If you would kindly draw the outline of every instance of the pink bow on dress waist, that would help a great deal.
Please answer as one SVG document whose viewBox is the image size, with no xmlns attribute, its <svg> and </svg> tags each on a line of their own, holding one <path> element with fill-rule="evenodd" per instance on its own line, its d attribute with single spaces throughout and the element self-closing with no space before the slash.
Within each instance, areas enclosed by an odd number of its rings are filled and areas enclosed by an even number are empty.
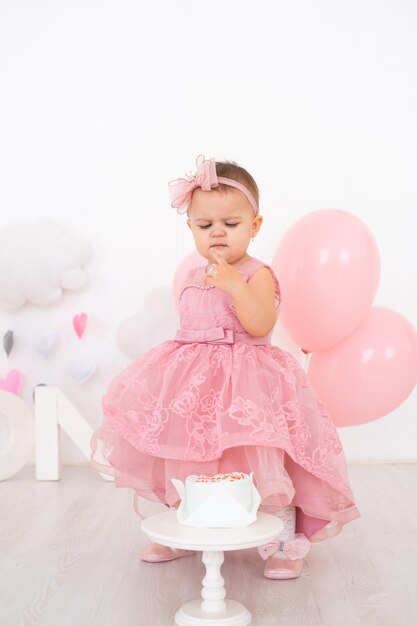
<svg viewBox="0 0 417 626">
<path fill-rule="evenodd" d="M 215 328 L 203 329 L 194 329 L 182 328 L 177 331 L 174 340 L 183 343 L 202 343 L 225 344 L 233 344 L 239 342 L 251 345 L 270 345 L 270 336 L 258 337 L 252 336 L 247 333 L 240 332 L 236 332 L 231 329 L 220 327 L 213 327 Z"/>
<path fill-rule="evenodd" d="M 197 329 L 182 329 L 178 330 L 175 336 L 175 340 L 186 343 L 203 342 L 230 343 L 234 343 L 234 332 L 230 329 L 225 329 L 222 327 L 216 327 L 212 328 L 199 330 Z"/>
<path fill-rule="evenodd" d="M 284 541 L 277 539 L 257 548 L 258 552 L 264 561 L 271 556 L 272 556 L 278 551 L 282 551 L 290 560 L 301 559 L 309 552 L 311 543 L 308 538 L 302 533 L 297 533 Z"/>
</svg>

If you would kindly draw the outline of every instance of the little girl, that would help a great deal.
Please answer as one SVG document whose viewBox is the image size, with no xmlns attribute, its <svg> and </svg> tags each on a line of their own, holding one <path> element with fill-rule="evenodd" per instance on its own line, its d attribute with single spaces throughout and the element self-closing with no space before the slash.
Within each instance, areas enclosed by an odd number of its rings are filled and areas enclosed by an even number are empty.
<svg viewBox="0 0 417 626">
<path fill-rule="evenodd" d="M 259 231 L 263 220 L 258 210 L 259 192 L 253 177 L 243 168 L 232 162 L 216 162 L 199 155 L 196 174 L 169 182 L 172 207 L 188 215 L 187 224 L 191 231 L 198 251 L 209 263 L 188 272 L 180 296 L 180 328 L 173 339 L 159 344 L 138 358 L 112 381 L 103 400 L 105 422 L 92 437 L 92 464 L 100 471 L 114 474 L 117 487 L 131 486 L 135 491 L 135 508 L 138 513 L 138 495 L 176 508 L 180 501 L 170 478 L 184 479 L 191 474 L 212 474 L 238 471 L 253 474 L 262 499 L 260 509 L 277 515 L 284 521 L 284 528 L 277 540 L 259 548 L 260 555 L 266 560 L 264 575 L 268 578 L 294 578 L 300 575 L 307 544 L 339 534 L 343 524 L 359 516 L 349 484 L 344 454 L 335 426 L 296 359 L 270 342 L 280 303 L 279 282 L 270 266 L 248 254 L 248 246 Z M 193 553 L 152 543 L 141 552 L 142 560 L 156 562 L 172 560 Z M 108 465 L 95 461 L 98 445 Z"/>
</svg>

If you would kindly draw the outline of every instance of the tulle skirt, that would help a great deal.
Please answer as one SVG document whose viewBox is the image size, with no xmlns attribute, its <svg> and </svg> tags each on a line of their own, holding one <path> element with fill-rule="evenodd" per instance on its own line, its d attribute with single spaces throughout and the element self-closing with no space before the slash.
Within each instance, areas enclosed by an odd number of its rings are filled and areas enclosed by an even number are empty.
<svg viewBox="0 0 417 626">
<path fill-rule="evenodd" d="M 112 381 L 103 399 L 104 423 L 92 436 L 92 465 L 100 471 L 114 475 L 117 487 L 131 487 L 136 493 L 135 506 L 138 513 L 138 496 L 173 507 L 178 506 L 179 498 L 170 478 L 184 480 L 190 474 L 210 474 L 240 471 L 254 474 L 254 481 L 262 498 L 260 510 L 273 511 L 291 503 L 297 507 L 297 532 L 303 532 L 315 542 L 337 534 L 345 523 L 359 516 L 348 480 L 345 457 L 335 426 L 297 360 L 286 351 L 271 345 L 182 343 L 166 341 L 139 357 Z"/>
</svg>

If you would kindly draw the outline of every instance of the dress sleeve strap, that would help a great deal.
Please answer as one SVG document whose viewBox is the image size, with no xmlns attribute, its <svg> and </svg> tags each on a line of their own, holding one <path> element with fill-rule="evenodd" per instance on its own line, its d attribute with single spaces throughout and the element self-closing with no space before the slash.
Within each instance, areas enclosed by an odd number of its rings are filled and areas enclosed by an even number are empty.
<svg viewBox="0 0 417 626">
<path fill-rule="evenodd" d="M 278 309 L 281 302 L 281 292 L 279 282 L 274 271 L 271 266 L 257 259 L 252 259 L 252 262 L 248 265 L 246 274 L 248 282 L 255 272 L 262 267 L 268 268 L 272 275 L 274 281 L 275 291 L 275 308 Z"/>
<path fill-rule="evenodd" d="M 203 266 L 199 266 L 197 267 L 191 268 L 186 274 L 183 280 L 181 287 L 182 288 L 189 285 L 196 284 L 199 278 L 200 279 L 201 279 L 201 275 L 203 268 Z"/>
</svg>

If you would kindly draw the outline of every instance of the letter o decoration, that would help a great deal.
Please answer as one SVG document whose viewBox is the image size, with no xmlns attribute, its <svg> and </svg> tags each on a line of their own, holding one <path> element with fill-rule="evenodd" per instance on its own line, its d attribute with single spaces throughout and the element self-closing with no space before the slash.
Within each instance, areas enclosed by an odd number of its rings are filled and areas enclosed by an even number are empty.
<svg viewBox="0 0 417 626">
<path fill-rule="evenodd" d="M 4 480 L 18 472 L 28 461 L 35 444 L 35 427 L 33 415 L 28 405 L 19 397 L 12 393 L 0 390 L 0 416 L 8 421 L 9 431 L 9 436 L 2 444 L 0 448 L 0 480 Z"/>
</svg>

